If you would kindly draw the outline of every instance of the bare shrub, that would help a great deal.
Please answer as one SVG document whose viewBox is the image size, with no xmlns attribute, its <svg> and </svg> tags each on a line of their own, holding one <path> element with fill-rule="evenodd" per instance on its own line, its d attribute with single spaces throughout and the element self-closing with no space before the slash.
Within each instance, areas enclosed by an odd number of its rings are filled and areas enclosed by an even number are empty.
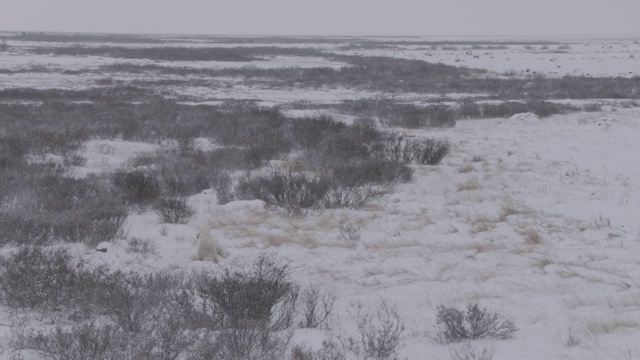
<svg viewBox="0 0 640 360">
<path fill-rule="evenodd" d="M 122 227 L 127 215 L 126 211 L 117 203 L 113 202 L 112 203 L 94 204 L 88 204 L 87 208 L 79 210 L 66 212 L 52 217 L 51 226 L 51 232 L 53 239 L 60 239 L 70 242 L 81 242 L 90 245 L 95 245 L 101 242 L 110 241 L 119 237 L 122 233 Z M 100 209 L 100 205 L 105 206 Z"/>
<path fill-rule="evenodd" d="M 129 337 L 129 359 L 160 360 L 175 360 L 188 353 L 193 347 L 198 339 L 189 330 L 185 319 L 171 307 L 161 305 L 149 322 L 145 324 L 142 332 L 137 334 L 128 333 Z"/>
<path fill-rule="evenodd" d="M 264 328 L 256 327 L 252 324 L 246 324 L 243 326 L 239 326 L 219 332 L 216 339 L 219 344 L 219 354 L 214 358 L 219 359 L 251 359 L 278 360 L 283 359 L 291 338 L 291 331 L 274 331 Z"/>
<path fill-rule="evenodd" d="M 96 289 L 101 295 L 96 297 L 97 306 L 125 330 L 136 333 L 142 332 L 145 326 L 152 318 L 162 303 L 166 302 L 175 287 L 175 279 L 167 275 L 157 274 L 141 275 L 137 273 L 126 273 L 117 271 L 109 274 L 104 273 L 97 275 Z"/>
<path fill-rule="evenodd" d="M 299 173 L 285 172 L 279 170 L 275 170 L 267 175 L 259 175 L 249 178 L 241 179 L 236 191 L 237 197 L 241 199 L 259 199 L 270 205 L 274 205 L 284 207 L 290 209 L 305 209 L 310 208 L 318 204 L 325 194 L 327 190 L 327 185 L 324 180 L 316 178 L 311 178 L 304 174 Z"/>
<path fill-rule="evenodd" d="M 359 334 L 359 339 L 349 338 L 347 346 L 350 350 L 357 354 L 365 356 L 369 358 L 384 359 L 396 358 L 400 346 L 402 346 L 402 337 L 405 327 L 396 308 L 383 300 L 372 310 L 364 309 L 361 303 L 354 304 L 349 311 L 349 314 L 356 323 Z"/>
<path fill-rule="evenodd" d="M 140 254 L 144 256 L 151 254 L 155 254 L 156 250 L 155 245 L 153 241 L 149 239 L 144 239 L 135 237 L 131 237 L 127 242 L 127 251 L 131 253 L 135 253 Z"/>
<path fill-rule="evenodd" d="M 415 148 L 416 142 L 405 138 L 404 136 L 397 134 L 391 134 L 388 139 L 385 140 L 373 147 L 373 154 L 375 157 L 384 159 L 388 161 L 393 161 L 398 163 L 407 164 L 413 162 L 415 155 Z"/>
<path fill-rule="evenodd" d="M 151 157 L 143 156 L 134 159 L 133 165 L 153 165 L 157 170 L 158 181 L 164 194 L 173 197 L 180 197 L 196 194 L 206 189 L 214 188 L 219 192 L 228 192 L 231 182 L 227 169 L 245 168 L 241 149 L 229 148 L 212 151 L 162 151 Z"/>
<path fill-rule="evenodd" d="M 113 182 L 123 195 L 126 202 L 136 205 L 149 205 L 156 201 L 161 196 L 161 188 L 159 180 L 152 174 L 140 170 L 126 171 L 122 170 L 117 172 L 113 175 Z"/>
<path fill-rule="evenodd" d="M 341 186 L 338 184 L 332 184 L 322 198 L 320 202 L 323 208 L 327 209 L 340 208 L 345 208 L 358 209 L 363 207 L 374 200 L 382 197 L 389 193 L 389 187 L 381 186 L 362 185 L 360 186 Z"/>
<path fill-rule="evenodd" d="M 348 221 L 341 224 L 339 228 L 340 233 L 339 234 L 339 239 L 346 242 L 350 247 L 355 247 L 361 238 L 361 229 L 358 225 L 353 222 Z"/>
<path fill-rule="evenodd" d="M 154 210 L 161 218 L 165 223 L 182 224 L 186 223 L 193 215 L 194 211 L 184 198 L 176 197 L 177 198 L 169 197 L 161 197 L 154 205 Z"/>
<path fill-rule="evenodd" d="M 316 328 L 321 325 L 326 323 L 333 309 L 336 299 L 334 295 L 322 292 L 316 287 L 312 286 L 311 287 L 302 292 L 300 300 L 300 311 L 303 319 L 300 325 L 305 328 Z"/>
<path fill-rule="evenodd" d="M 311 159 L 316 158 L 315 162 L 321 163 L 321 167 L 334 167 L 352 163 L 356 163 L 372 159 L 372 154 L 377 148 L 379 143 L 385 139 L 386 135 L 381 131 L 373 127 L 352 125 L 335 132 L 324 131 L 324 135 L 314 147 L 306 148 L 306 157 Z"/>
<path fill-rule="evenodd" d="M 447 343 L 456 342 L 467 339 L 476 339 L 488 337 L 502 339 L 510 338 L 518 329 L 511 320 L 501 319 L 496 312 L 490 312 L 487 308 L 482 308 L 476 303 L 469 303 L 465 312 L 453 307 L 447 307 L 441 304 L 437 308 L 436 323 L 439 327 L 439 335 L 442 341 Z"/>
<path fill-rule="evenodd" d="M 291 360 L 346 360 L 345 352 L 342 347 L 338 345 L 335 341 L 327 340 L 323 340 L 321 348 L 315 351 L 306 346 L 301 345 L 297 345 L 292 348 L 290 356 Z"/>
<path fill-rule="evenodd" d="M 3 243 L 12 243 L 22 244 L 41 245 L 51 240 L 51 223 L 46 219 L 40 218 L 24 210 L 15 210 L 13 211 L 6 211 L 0 212 L 0 241 Z"/>
<path fill-rule="evenodd" d="M 469 340 L 460 346 L 454 347 L 450 347 L 449 351 L 451 360 L 491 360 L 495 354 L 495 348 L 491 346 L 483 346 L 479 349 L 476 345 L 475 347 Z"/>
<path fill-rule="evenodd" d="M 46 168 L 28 166 L 29 170 L 22 172 L 21 187 L 14 190 L 13 196 L 21 200 L 17 205 L 0 210 L 0 242 L 14 242 L 20 244 L 42 244 L 54 240 L 92 244 L 111 240 L 120 235 L 121 228 L 127 215 L 127 211 L 121 201 L 115 198 L 104 180 L 93 176 L 81 179 L 67 178 Z"/>
<path fill-rule="evenodd" d="M 432 165 L 436 165 L 440 163 L 444 157 L 448 154 L 450 149 L 450 145 L 447 141 L 430 138 L 424 140 L 420 142 L 415 145 L 415 158 L 417 162 L 421 164 Z"/>
<path fill-rule="evenodd" d="M 80 264 L 74 261 L 65 249 L 50 250 L 37 246 L 23 246 L 15 253 L 8 258 L 0 260 L 0 266 L 2 273 L 0 280 L 0 286 L 2 290 L 2 300 L 9 307 L 15 309 L 26 308 L 40 311 L 42 315 L 53 310 L 58 310 L 73 303 L 76 299 L 75 297 L 76 287 L 79 281 L 77 272 Z"/>
<path fill-rule="evenodd" d="M 460 341 L 469 337 L 467 328 L 465 325 L 465 317 L 464 312 L 456 308 L 439 305 L 437 308 L 436 324 L 441 327 L 441 329 L 438 335 L 447 343 Z"/>
<path fill-rule="evenodd" d="M 411 182 L 413 175 L 413 169 L 407 166 L 397 162 L 373 159 L 337 165 L 332 170 L 334 183 L 344 187 L 349 187 L 369 185 L 388 185 L 400 182 Z"/>
<path fill-rule="evenodd" d="M 195 342 L 193 335 L 186 332 L 180 319 L 176 319 L 172 314 L 167 314 L 163 318 L 159 318 L 139 333 L 132 333 L 115 326 L 109 325 L 98 326 L 93 323 L 74 325 L 70 327 L 57 326 L 53 331 L 45 332 L 32 332 L 24 334 L 19 334 L 19 341 L 14 341 L 14 348 L 34 350 L 47 358 L 59 360 L 115 359 L 158 360 L 174 360 L 187 353 L 193 346 Z"/>
<path fill-rule="evenodd" d="M 220 277 L 213 277 L 207 274 L 202 274 L 196 278 L 196 289 L 202 303 L 196 307 L 191 306 L 191 310 L 213 320 L 209 323 L 216 328 L 232 328 L 246 326 L 251 323 L 257 328 L 272 330 L 282 330 L 291 326 L 296 310 L 298 295 L 298 287 L 290 281 L 290 266 L 287 261 L 270 256 L 262 255 L 251 264 L 236 270 L 226 269 Z M 187 303 L 193 304 L 194 300 Z"/>
<path fill-rule="evenodd" d="M 450 107 L 442 105 L 420 106 L 409 104 L 396 102 L 390 99 L 361 99 L 353 101 L 345 101 L 341 107 L 355 115 L 382 118 L 391 126 L 406 128 L 439 127 L 450 127 L 455 126 L 455 113 Z"/>
<path fill-rule="evenodd" d="M 76 325 L 68 329 L 63 328 L 59 326 L 54 330 L 48 333 L 33 333 L 26 335 L 22 342 L 23 349 L 31 349 L 36 351 L 46 358 L 57 360 L 84 360 L 88 359 L 105 360 L 110 360 L 118 358 L 124 358 L 127 346 L 126 335 L 116 328 L 111 326 L 98 327 L 93 324 L 86 325 Z"/>
</svg>

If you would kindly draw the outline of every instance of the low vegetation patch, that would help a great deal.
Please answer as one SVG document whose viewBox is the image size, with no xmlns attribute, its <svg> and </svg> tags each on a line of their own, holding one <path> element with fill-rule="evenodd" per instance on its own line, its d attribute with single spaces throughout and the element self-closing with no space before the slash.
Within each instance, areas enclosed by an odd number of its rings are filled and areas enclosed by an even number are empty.
<svg viewBox="0 0 640 360">
<path fill-rule="evenodd" d="M 454 307 L 448 307 L 444 305 L 437 306 L 436 324 L 438 328 L 438 336 L 441 341 L 446 343 L 457 342 L 470 339 L 473 340 L 488 337 L 500 339 L 506 339 L 511 337 L 519 330 L 512 321 L 507 319 L 503 319 L 498 314 L 480 306 L 478 303 L 471 303 L 467 305 L 466 312 Z"/>
</svg>

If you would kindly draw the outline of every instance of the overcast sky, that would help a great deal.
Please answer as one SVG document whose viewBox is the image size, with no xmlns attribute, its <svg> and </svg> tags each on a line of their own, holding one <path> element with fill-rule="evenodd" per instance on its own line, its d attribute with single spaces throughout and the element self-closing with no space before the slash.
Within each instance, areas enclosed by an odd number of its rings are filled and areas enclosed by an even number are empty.
<svg viewBox="0 0 640 360">
<path fill-rule="evenodd" d="M 457 35 L 640 35 L 640 0 L 378 0 L 326 0 L 320 1 L 298 0 L 0 0 L 0 30 L 21 31 L 106 32 L 129 33 L 161 33 L 289 35 L 413 35 L 434 36 Z"/>
</svg>

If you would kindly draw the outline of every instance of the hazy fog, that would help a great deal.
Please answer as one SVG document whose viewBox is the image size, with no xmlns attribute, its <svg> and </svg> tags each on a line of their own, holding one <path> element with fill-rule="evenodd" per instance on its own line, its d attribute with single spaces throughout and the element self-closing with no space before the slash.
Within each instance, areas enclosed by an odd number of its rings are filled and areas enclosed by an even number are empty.
<svg viewBox="0 0 640 360">
<path fill-rule="evenodd" d="M 0 11 L 0 30 L 31 31 L 166 33 L 251 34 L 330 35 L 552 35 L 640 34 L 640 22 L 636 19 L 640 11 L 640 1 L 634 0 L 454 0 L 397 0 L 393 1 L 339 0 L 310 1 L 300 0 L 185 0 L 181 1 L 159 0 L 116 0 L 106 1 L 84 0 L 2 0 Z"/>
</svg>

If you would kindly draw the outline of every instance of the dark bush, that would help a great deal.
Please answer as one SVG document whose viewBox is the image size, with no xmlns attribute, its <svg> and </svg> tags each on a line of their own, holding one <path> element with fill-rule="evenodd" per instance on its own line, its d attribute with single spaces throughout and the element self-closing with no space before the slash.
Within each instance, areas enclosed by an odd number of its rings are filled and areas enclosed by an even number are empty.
<svg viewBox="0 0 640 360">
<path fill-rule="evenodd" d="M 155 211 L 165 223 L 182 224 L 186 223 L 194 213 L 193 209 L 188 204 L 185 198 L 162 197 L 154 206 Z"/>
<path fill-rule="evenodd" d="M 468 330 L 465 324 L 465 315 L 463 311 L 453 307 L 447 307 L 443 305 L 439 305 L 437 308 L 436 324 L 442 327 L 440 334 L 446 342 L 457 342 L 469 338 Z"/>
<path fill-rule="evenodd" d="M 415 154 L 415 149 L 417 142 L 416 140 L 408 139 L 401 135 L 395 134 L 390 134 L 387 139 L 376 144 L 372 148 L 372 154 L 374 158 L 404 164 L 409 164 L 414 160 Z"/>
<path fill-rule="evenodd" d="M 172 197 L 190 196 L 212 187 L 220 192 L 228 192 L 231 184 L 230 176 L 225 169 L 245 168 L 246 166 L 241 158 L 241 153 L 232 149 L 223 149 L 210 152 L 203 152 L 199 151 L 178 153 L 174 152 L 164 152 L 152 157 L 147 156 L 136 159 L 136 163 L 142 164 L 146 163 L 153 164 L 157 171 L 157 180 L 163 193 Z"/>
<path fill-rule="evenodd" d="M 338 185 L 346 187 L 353 187 L 364 186 L 373 184 L 388 185 L 397 182 L 411 182 L 413 175 L 413 170 L 405 165 L 392 161 L 366 160 L 339 165 L 333 168 L 333 178 Z"/>
<path fill-rule="evenodd" d="M 436 165 L 440 163 L 445 156 L 449 153 L 450 145 L 447 141 L 430 138 L 416 143 L 414 148 L 415 150 L 415 158 L 418 163 L 429 165 Z"/>
<path fill-rule="evenodd" d="M 467 339 L 476 339 L 490 337 L 500 339 L 506 339 L 511 337 L 519 330 L 512 321 L 499 318 L 498 313 L 492 312 L 485 308 L 481 308 L 477 303 L 469 303 L 465 312 L 454 307 L 448 307 L 441 305 L 437 306 L 436 324 L 440 327 L 439 334 L 443 342 L 457 342 Z"/>
<path fill-rule="evenodd" d="M 325 293 L 313 286 L 303 291 L 300 298 L 301 314 L 303 319 L 300 325 L 305 328 L 316 328 L 321 325 L 326 324 L 331 313 L 336 299 L 335 296 L 329 293 Z"/>
<path fill-rule="evenodd" d="M 370 149 L 373 144 L 384 139 L 386 135 L 381 131 L 371 126 L 365 126 L 351 125 L 338 133 L 325 137 L 320 145 L 321 150 L 328 155 L 333 155 L 333 157 L 339 161 L 347 159 L 367 157 L 370 155 Z"/>
<path fill-rule="evenodd" d="M 68 329 L 59 326 L 54 330 L 48 333 L 44 332 L 27 335 L 23 340 L 23 348 L 35 350 L 47 359 L 62 360 L 84 360 L 88 359 L 103 360 L 124 359 L 127 354 L 128 340 L 127 335 L 115 327 L 107 326 L 99 327 L 93 324 L 87 324 L 83 325 L 76 325 Z"/>
<path fill-rule="evenodd" d="M 22 180 L 21 185 L 9 183 L 11 195 L 21 197 L 21 203 L 17 206 L 0 210 L 0 238 L 5 242 L 14 242 L 20 244 L 41 244 L 53 240 L 59 240 L 92 244 L 111 240 L 118 236 L 127 213 L 121 201 L 116 198 L 103 179 L 91 176 L 84 179 L 72 179 L 36 166 L 29 166 L 21 170 Z"/>
<path fill-rule="evenodd" d="M 349 338 L 348 347 L 355 353 L 365 358 L 382 359 L 397 358 L 397 352 L 402 344 L 402 335 L 405 329 L 405 326 L 396 308 L 385 301 L 381 300 L 374 310 L 366 309 L 359 303 L 353 305 L 349 310 L 349 314 L 356 323 L 360 337 L 357 339 Z"/>
<path fill-rule="evenodd" d="M 389 193 L 390 189 L 388 186 L 356 185 L 352 186 L 342 186 L 338 184 L 332 184 L 322 198 L 320 202 L 323 208 L 329 209 L 340 208 L 347 208 L 358 209 L 366 205 L 372 201 L 381 197 Z"/>
<path fill-rule="evenodd" d="M 156 175 L 151 173 L 140 170 L 136 170 L 130 171 L 120 170 L 113 175 L 113 183 L 120 191 L 124 198 L 123 200 L 129 204 L 142 206 L 149 205 L 156 201 L 161 196 L 161 185 Z"/>
<path fill-rule="evenodd" d="M 25 210 L 16 211 L 6 210 L 0 213 L 0 240 L 3 244 L 8 243 L 39 245 L 44 244 L 51 240 L 51 224 L 49 220 L 45 218 L 40 214 L 33 214 Z"/>
<path fill-rule="evenodd" d="M 55 250 L 48 250 L 39 246 L 21 246 L 16 253 L 7 258 L 0 261 L 0 268 L 2 272 L 0 279 L 0 286 L 2 290 L 2 299 L 4 304 L 11 308 L 16 309 L 24 308 L 39 311 L 43 316 L 50 311 L 59 310 L 63 307 L 74 303 L 76 299 L 76 292 L 79 281 L 78 273 L 80 264 L 73 260 L 66 250 L 61 249 Z"/>
<path fill-rule="evenodd" d="M 301 149 L 316 148 L 323 139 L 328 137 L 332 137 L 349 128 L 346 124 L 339 122 L 328 116 L 317 116 L 319 117 L 310 118 L 296 119 L 292 124 L 292 136 L 296 146 Z"/>
<path fill-rule="evenodd" d="M 99 326 L 94 323 L 80 324 L 69 327 L 58 326 L 55 330 L 48 332 L 31 333 L 21 336 L 20 347 L 24 349 L 33 349 L 48 359 L 63 360 L 78 360 L 97 359 L 112 360 L 116 359 L 157 360 L 175 360 L 186 354 L 196 341 L 193 335 L 186 332 L 182 329 L 182 324 L 177 324 L 175 320 L 166 319 L 158 319 L 142 333 L 132 333 L 111 325 L 105 325 Z"/>
<path fill-rule="evenodd" d="M 268 329 L 245 325 L 227 329 L 218 333 L 216 339 L 218 352 L 213 359 L 225 360 L 228 359 L 249 359 L 272 360 L 278 360 L 283 359 L 291 337 L 291 333 L 287 332 L 276 332 Z"/>
<path fill-rule="evenodd" d="M 110 241 L 120 236 L 122 227 L 127 215 L 126 211 L 121 205 L 115 202 L 87 204 L 85 208 L 67 212 L 52 217 L 51 228 L 51 234 L 54 239 L 61 239 L 68 242 L 81 242 L 90 245 L 96 245 L 102 242 Z"/>
<path fill-rule="evenodd" d="M 220 277 L 212 277 L 203 273 L 196 280 L 197 291 L 203 302 L 202 308 L 215 309 L 222 315 L 220 324 L 221 328 L 228 328 L 243 329 L 247 327 L 261 329 L 282 330 L 291 326 L 295 313 L 298 294 L 298 287 L 289 279 L 291 270 L 287 261 L 264 255 L 257 258 L 253 263 L 238 270 L 226 269 Z M 210 318 L 210 314 L 203 314 Z"/>
<path fill-rule="evenodd" d="M 136 333 L 142 332 L 145 328 L 163 309 L 163 304 L 167 304 L 176 287 L 176 278 L 158 273 L 146 275 L 141 275 L 137 273 L 126 273 L 118 271 L 111 273 L 103 273 L 98 276 L 95 290 L 101 292 L 96 305 L 105 314 L 110 317 L 124 330 Z"/>
<path fill-rule="evenodd" d="M 236 189 L 237 198 L 242 199 L 257 199 L 265 201 L 268 205 L 272 205 L 284 207 L 288 209 L 306 209 L 317 205 L 327 191 L 327 184 L 323 179 L 313 178 L 301 173 L 286 172 L 278 170 L 274 170 L 266 175 L 258 175 L 248 178 L 241 179 L 239 184 Z"/>
<path fill-rule="evenodd" d="M 496 104 L 481 104 L 465 102 L 459 105 L 458 111 L 461 118 L 508 118 L 519 113 L 534 113 L 540 117 L 547 117 L 556 114 L 561 114 L 579 110 L 580 109 L 572 105 L 560 104 L 544 101 L 529 100 L 524 102 L 514 101 L 506 101 Z"/>
</svg>

